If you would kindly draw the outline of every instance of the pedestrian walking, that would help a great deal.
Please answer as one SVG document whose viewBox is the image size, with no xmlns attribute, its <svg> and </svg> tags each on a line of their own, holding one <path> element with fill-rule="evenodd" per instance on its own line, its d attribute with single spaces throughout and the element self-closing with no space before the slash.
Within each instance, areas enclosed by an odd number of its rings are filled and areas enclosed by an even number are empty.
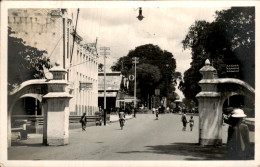
<svg viewBox="0 0 260 167">
<path fill-rule="evenodd" d="M 246 157 L 250 156 L 250 148 L 249 131 L 248 127 L 246 124 L 242 123 L 244 117 L 246 117 L 243 110 L 241 109 L 234 109 L 229 120 L 230 126 L 229 124 L 228 132 L 227 149 L 229 153 L 231 159 L 242 160 L 249 159 Z"/>
<path fill-rule="evenodd" d="M 125 114 L 123 110 L 122 109 L 119 113 L 119 123 L 122 130 L 125 122 Z"/>
<path fill-rule="evenodd" d="M 170 113 L 170 108 L 168 106 L 166 109 L 166 113 Z"/>
<path fill-rule="evenodd" d="M 186 131 L 186 125 L 188 122 L 186 118 L 186 114 L 184 112 L 181 118 L 181 120 L 183 124 L 183 129 L 181 130 Z"/>
<path fill-rule="evenodd" d="M 155 108 L 153 106 L 152 110 L 152 114 L 156 113 L 155 112 Z"/>
<path fill-rule="evenodd" d="M 82 115 L 80 121 L 82 125 L 82 131 L 85 131 L 86 126 L 87 122 L 86 113 L 82 113 L 84 114 Z"/>
<path fill-rule="evenodd" d="M 190 127 L 190 131 L 194 130 L 193 129 L 194 123 L 193 116 L 191 116 L 189 121 Z"/>
<path fill-rule="evenodd" d="M 156 120 L 158 120 L 159 110 L 157 108 L 155 111 L 156 116 Z"/>
</svg>

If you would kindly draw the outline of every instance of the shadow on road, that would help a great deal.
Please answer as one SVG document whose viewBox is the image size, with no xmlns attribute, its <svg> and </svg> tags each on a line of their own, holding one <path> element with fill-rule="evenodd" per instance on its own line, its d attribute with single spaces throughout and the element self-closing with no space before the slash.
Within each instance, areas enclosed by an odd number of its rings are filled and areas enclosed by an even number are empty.
<svg viewBox="0 0 260 167">
<path fill-rule="evenodd" d="M 188 157 L 183 160 L 230 160 L 230 159 L 226 150 L 226 145 L 218 146 L 219 147 L 211 146 L 203 147 L 198 144 L 192 143 L 171 143 L 173 144 L 166 145 L 146 146 L 149 149 L 146 151 L 138 151 L 120 152 L 117 153 L 121 153 L 129 154 L 134 153 L 143 153 L 162 154 L 166 154 L 180 156 L 186 156 Z M 249 158 L 251 159 L 250 160 L 254 159 L 253 156 Z"/>
<path fill-rule="evenodd" d="M 208 147 L 204 147 L 194 143 L 173 143 L 169 145 L 145 146 L 154 153 L 161 154 L 169 154 L 183 156 L 191 156 L 195 158 L 188 158 L 185 160 L 216 160 L 218 159 L 223 160 L 227 158 L 227 153 L 225 147 L 226 146 L 214 147 L 212 146 Z"/>
<path fill-rule="evenodd" d="M 13 147 L 18 146 L 24 146 L 35 147 L 39 147 L 44 146 L 44 147 L 46 146 L 41 143 L 28 143 L 16 142 L 12 142 L 11 145 L 12 147 L 15 146 Z"/>
</svg>

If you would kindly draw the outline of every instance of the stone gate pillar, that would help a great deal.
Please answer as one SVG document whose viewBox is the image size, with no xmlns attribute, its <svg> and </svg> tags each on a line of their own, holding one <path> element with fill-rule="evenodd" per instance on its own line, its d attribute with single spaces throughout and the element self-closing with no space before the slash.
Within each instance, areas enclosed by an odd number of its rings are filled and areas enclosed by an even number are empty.
<svg viewBox="0 0 260 167">
<path fill-rule="evenodd" d="M 203 76 L 202 80 L 199 83 L 200 86 L 202 90 L 201 91 L 196 97 L 198 99 L 199 121 L 200 119 L 199 128 L 199 141 L 200 145 L 221 145 L 222 143 L 222 106 L 220 106 L 220 93 L 217 92 L 217 84 L 213 82 L 212 81 L 217 78 L 217 74 L 215 68 L 211 66 L 209 60 L 206 60 L 205 65 L 204 67 L 200 69 L 200 71 Z"/>
<path fill-rule="evenodd" d="M 70 94 L 64 89 L 68 86 L 68 82 L 65 79 L 66 70 L 61 67 L 56 62 L 56 66 L 49 70 L 53 75 L 53 79 L 47 82 L 48 88 L 48 93 L 42 98 L 46 101 L 43 107 L 45 109 L 44 116 L 45 119 L 44 124 L 43 143 L 47 145 L 64 145 L 68 144 L 69 132 L 69 100 L 72 98 Z"/>
</svg>

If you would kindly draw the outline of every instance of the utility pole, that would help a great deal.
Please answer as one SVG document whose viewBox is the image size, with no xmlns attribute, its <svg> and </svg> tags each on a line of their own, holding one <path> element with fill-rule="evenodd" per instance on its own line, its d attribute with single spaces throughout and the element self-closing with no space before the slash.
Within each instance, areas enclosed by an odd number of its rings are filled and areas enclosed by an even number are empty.
<svg viewBox="0 0 260 167">
<path fill-rule="evenodd" d="M 103 50 L 103 52 L 99 53 L 104 56 L 104 127 L 106 124 L 106 55 L 110 55 L 110 53 L 106 51 L 111 49 L 108 47 L 100 47 L 100 50 Z"/>
<path fill-rule="evenodd" d="M 72 47 L 70 55 L 70 70 L 68 71 L 68 75 L 66 76 L 70 76 L 66 78 L 68 78 L 72 76 L 71 65 L 72 67 L 72 60 L 73 56 L 74 44 L 76 39 L 77 27 L 78 19 L 79 11 L 80 11 L 78 7 L 77 12 L 76 25 L 74 31 L 73 32 L 73 36 Z"/>
<path fill-rule="evenodd" d="M 72 64 L 72 59 L 74 47 L 74 45 L 76 37 L 76 33 L 78 20 L 79 11 L 80 11 L 78 7 L 77 12 L 76 24 L 73 34 L 73 43 L 71 52 L 70 63 L 70 67 Z"/>
<path fill-rule="evenodd" d="M 133 60 L 132 63 L 134 63 L 135 69 L 134 80 L 135 78 L 134 89 L 134 108 L 136 108 L 136 77 L 137 79 L 136 74 L 136 63 L 139 63 L 139 58 L 135 57 L 133 57 L 134 62 Z"/>
</svg>

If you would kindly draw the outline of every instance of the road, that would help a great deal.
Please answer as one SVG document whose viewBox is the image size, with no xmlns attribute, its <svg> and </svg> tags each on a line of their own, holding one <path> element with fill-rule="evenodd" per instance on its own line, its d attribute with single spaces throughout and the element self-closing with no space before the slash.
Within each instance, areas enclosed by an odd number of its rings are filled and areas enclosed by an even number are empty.
<svg viewBox="0 0 260 167">
<path fill-rule="evenodd" d="M 63 146 L 42 146 L 41 144 L 42 138 L 36 137 L 23 141 L 19 144 L 8 149 L 8 159 L 11 160 L 196 160 L 223 159 L 225 156 L 225 150 L 223 146 L 217 148 L 207 147 L 202 147 L 198 145 L 198 116 L 194 116 L 195 123 L 194 130 L 190 131 L 188 126 L 186 131 L 182 131 L 181 116 L 172 114 L 159 115 L 159 120 L 155 120 L 155 116 L 151 114 L 143 114 L 141 115 L 137 115 L 137 118 L 127 120 L 123 130 L 120 129 L 118 122 L 112 123 L 106 126 L 97 126 L 87 127 L 86 131 L 81 131 L 81 129 L 74 129 L 70 131 L 69 145 Z M 226 126 L 223 127 L 223 141 L 226 142 Z"/>
</svg>

